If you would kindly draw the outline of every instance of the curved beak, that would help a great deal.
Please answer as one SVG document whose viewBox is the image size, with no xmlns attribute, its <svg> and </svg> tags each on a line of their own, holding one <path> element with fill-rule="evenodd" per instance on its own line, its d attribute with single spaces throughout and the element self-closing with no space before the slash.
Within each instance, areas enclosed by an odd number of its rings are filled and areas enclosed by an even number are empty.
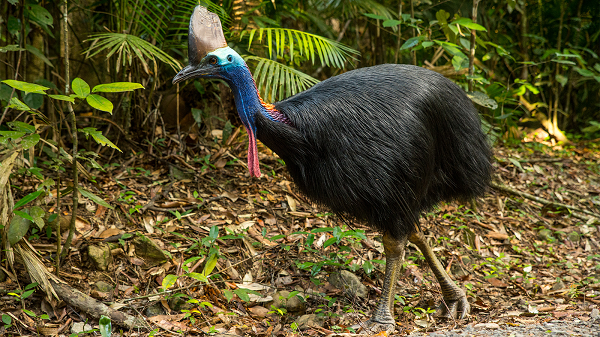
<svg viewBox="0 0 600 337">
<path fill-rule="evenodd" d="M 189 65 L 185 67 L 173 78 L 172 83 L 175 84 L 192 78 L 207 77 L 214 77 L 219 72 L 219 67 L 214 65 L 206 64 L 201 64 L 195 66 Z"/>
</svg>

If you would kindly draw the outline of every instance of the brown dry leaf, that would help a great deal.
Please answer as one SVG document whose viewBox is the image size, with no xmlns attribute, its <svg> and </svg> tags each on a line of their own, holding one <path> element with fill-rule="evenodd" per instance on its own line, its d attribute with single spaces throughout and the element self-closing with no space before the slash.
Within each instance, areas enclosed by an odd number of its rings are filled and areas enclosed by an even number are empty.
<svg viewBox="0 0 600 337">
<path fill-rule="evenodd" d="M 180 330 L 184 332 L 190 330 L 186 323 L 180 322 L 179 321 L 185 318 L 186 314 L 179 314 L 177 315 L 159 315 L 151 317 L 148 317 L 149 322 L 150 321 L 167 331 L 176 331 Z"/>
<path fill-rule="evenodd" d="M 97 238 L 104 239 L 117 235 L 124 233 L 124 231 L 114 227 L 107 229 L 98 235 L 96 235 Z"/>
<path fill-rule="evenodd" d="M 493 239 L 500 240 L 504 240 L 508 238 L 509 237 L 507 234 L 496 232 L 490 232 L 485 235 Z"/>
<path fill-rule="evenodd" d="M 297 208 L 297 204 L 295 199 L 288 195 L 286 195 L 286 199 L 289 207 L 292 212 L 296 212 Z"/>
<path fill-rule="evenodd" d="M 501 281 L 496 278 L 488 278 L 487 280 L 492 286 L 500 288 L 505 288 L 509 285 Z"/>
</svg>

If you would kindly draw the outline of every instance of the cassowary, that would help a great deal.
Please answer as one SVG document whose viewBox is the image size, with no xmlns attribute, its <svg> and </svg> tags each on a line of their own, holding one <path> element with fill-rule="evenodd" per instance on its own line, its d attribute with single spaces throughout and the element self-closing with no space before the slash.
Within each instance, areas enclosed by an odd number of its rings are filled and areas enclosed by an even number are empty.
<svg viewBox="0 0 600 337">
<path fill-rule="evenodd" d="M 491 174 L 491 151 L 480 125 L 479 117 L 470 100 L 458 86 L 439 74 L 416 66 L 389 64 L 353 70 L 321 82 L 307 90 L 275 104 L 265 104 L 261 98 L 250 71 L 240 55 L 227 46 L 218 16 L 198 5 L 191 18 L 189 32 L 189 64 L 173 78 L 173 83 L 193 78 L 216 78 L 226 81 L 234 94 L 236 107 L 249 136 L 248 165 L 251 176 L 260 176 L 256 141 L 260 140 L 284 160 L 291 176 L 301 191 L 316 202 L 328 206 L 331 210 L 363 220 L 383 233 L 383 243 L 387 261 L 382 296 L 376 309 L 364 326 L 370 331 L 393 330 L 395 323 L 392 313 L 395 286 L 407 241 L 414 243 L 421 251 L 441 286 L 444 302 L 440 309 L 442 316 L 463 318 L 471 310 L 465 294 L 449 277 L 429 246 L 418 227 L 419 215 L 439 202 L 456 199 L 467 200 L 484 193 Z"/>
</svg>

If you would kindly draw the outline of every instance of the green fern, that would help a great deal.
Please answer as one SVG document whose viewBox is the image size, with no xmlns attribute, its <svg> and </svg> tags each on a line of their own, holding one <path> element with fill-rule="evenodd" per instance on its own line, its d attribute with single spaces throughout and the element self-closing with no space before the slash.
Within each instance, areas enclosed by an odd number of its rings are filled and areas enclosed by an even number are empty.
<svg viewBox="0 0 600 337">
<path fill-rule="evenodd" d="M 262 28 L 250 30 L 249 34 L 245 31 L 241 33 L 240 40 L 247 34 L 249 35 L 248 40 L 248 49 L 254 40 L 258 31 L 258 41 L 261 42 L 266 34 L 266 45 L 268 49 L 270 58 L 273 58 L 273 48 L 275 46 L 276 56 L 282 57 L 287 49 L 290 55 L 290 61 L 293 62 L 295 52 L 297 47 L 298 52 L 308 58 L 314 64 L 316 59 L 315 55 L 319 56 L 322 66 L 333 66 L 339 68 L 343 68 L 345 62 L 349 59 L 355 60 L 359 52 L 334 40 L 329 39 L 321 36 L 292 29 L 278 28 Z"/>
<path fill-rule="evenodd" d="M 116 71 L 118 73 L 121 66 L 125 66 L 127 61 L 131 67 L 134 57 L 138 58 L 147 73 L 150 74 L 149 61 L 153 62 L 153 73 L 157 75 L 158 69 L 157 60 L 167 64 L 172 67 L 175 71 L 181 69 L 181 65 L 178 61 L 147 41 L 136 36 L 128 34 L 111 33 L 93 34 L 87 41 L 91 41 L 91 45 L 86 51 L 88 59 L 102 52 L 107 52 L 106 59 L 117 54 Z"/>
<path fill-rule="evenodd" d="M 270 102 L 294 95 L 307 89 L 320 81 L 300 71 L 272 60 L 256 56 L 244 56 L 245 62 L 258 62 L 254 72 L 254 77 L 261 95 L 266 101 Z"/>
</svg>

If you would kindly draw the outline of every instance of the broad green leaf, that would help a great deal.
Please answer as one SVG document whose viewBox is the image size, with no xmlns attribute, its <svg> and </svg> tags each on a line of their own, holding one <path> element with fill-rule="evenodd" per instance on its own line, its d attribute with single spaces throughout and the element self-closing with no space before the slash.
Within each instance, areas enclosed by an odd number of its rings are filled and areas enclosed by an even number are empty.
<svg viewBox="0 0 600 337">
<path fill-rule="evenodd" d="M 476 23 L 471 23 L 473 22 L 463 25 L 466 27 L 472 30 L 481 31 L 486 31 L 488 30 L 484 27 Z"/>
<path fill-rule="evenodd" d="M 333 237 L 329 239 L 323 244 L 323 248 L 325 248 L 337 242 L 337 239 L 334 237 Z"/>
<path fill-rule="evenodd" d="M 384 16 L 370 13 L 363 13 L 363 15 L 373 19 L 381 20 L 385 20 L 388 19 Z"/>
<path fill-rule="evenodd" d="M 74 93 L 80 98 L 84 98 L 88 95 L 90 94 L 90 88 L 88 84 L 83 80 L 80 78 L 75 78 L 72 82 L 72 83 L 71 87 Z"/>
<path fill-rule="evenodd" d="M 560 60 L 554 59 L 550 61 L 562 64 L 571 65 L 576 65 L 576 63 L 572 61 L 566 60 Z"/>
<path fill-rule="evenodd" d="M 178 277 L 174 275 L 170 274 L 169 274 L 165 276 L 162 281 L 162 286 L 163 290 L 167 290 L 173 286 L 177 280 Z"/>
<path fill-rule="evenodd" d="M 463 68 L 467 68 L 468 66 L 468 60 L 458 55 L 455 55 L 452 59 L 452 63 L 456 71 L 458 71 Z"/>
<path fill-rule="evenodd" d="M 401 46 L 400 50 L 403 50 L 411 48 L 415 46 L 421 41 L 424 39 L 424 36 L 417 36 L 415 37 L 409 38 L 409 39 L 405 41 L 405 43 Z"/>
<path fill-rule="evenodd" d="M 28 149 L 36 145 L 40 140 L 40 135 L 38 134 L 32 134 L 28 136 L 27 136 L 22 139 L 21 145 L 22 145 L 24 150 Z"/>
<path fill-rule="evenodd" d="M 468 28 L 474 30 L 482 31 L 486 31 L 486 29 L 482 26 L 478 24 L 472 22 L 472 20 L 468 18 L 460 18 L 449 23 L 453 25 L 457 24 Z"/>
<path fill-rule="evenodd" d="M 560 57 L 572 57 L 582 59 L 581 55 L 575 54 L 560 53 L 556 52 L 555 55 L 555 56 Z"/>
<path fill-rule="evenodd" d="M 29 229 L 31 222 L 30 220 L 23 217 L 19 215 L 15 215 L 12 219 L 9 226 L 7 233 L 7 238 L 11 246 L 15 245 L 18 242 L 23 238 Z"/>
<path fill-rule="evenodd" d="M 14 214 L 28 220 L 32 222 L 34 221 L 33 217 L 32 217 L 27 213 L 23 211 L 14 211 Z"/>
<path fill-rule="evenodd" d="M 233 298 L 234 293 L 230 291 L 230 290 L 224 289 L 223 292 L 223 294 L 229 303 Z"/>
<path fill-rule="evenodd" d="M 0 52 L 4 53 L 9 52 L 19 51 L 23 51 L 25 50 L 24 48 L 20 48 L 18 45 L 14 44 L 13 45 L 9 45 L 1 47 L 0 48 Z"/>
<path fill-rule="evenodd" d="M 467 59 L 466 55 L 462 52 L 459 46 L 455 44 L 443 41 L 434 40 L 437 44 L 441 46 L 449 53 L 454 56 L 458 56 L 464 59 Z"/>
<path fill-rule="evenodd" d="M 24 197 L 15 204 L 13 209 L 16 209 L 27 204 L 28 203 L 36 199 L 42 192 L 40 189 L 39 191 L 37 191 L 30 193 Z"/>
<path fill-rule="evenodd" d="M 94 194 L 93 193 L 82 188 L 78 188 L 78 191 L 85 197 L 100 205 L 110 209 L 114 209 L 113 207 L 104 200 Z"/>
<path fill-rule="evenodd" d="M 422 45 L 423 48 L 427 48 L 435 44 L 434 42 L 430 41 L 423 41 L 421 45 Z"/>
<path fill-rule="evenodd" d="M 383 27 L 394 27 L 399 25 L 403 22 L 399 20 L 389 19 L 391 20 L 385 20 L 382 24 Z"/>
<path fill-rule="evenodd" d="M 202 274 L 206 276 L 210 275 L 211 273 L 214 269 L 217 263 L 218 257 L 216 253 L 210 256 L 204 267 L 203 273 Z"/>
<path fill-rule="evenodd" d="M 107 99 L 101 96 L 95 94 L 91 94 L 86 97 L 86 99 L 87 103 L 94 108 L 103 111 L 108 112 L 112 114 L 113 106 L 113 104 Z"/>
<path fill-rule="evenodd" d="M 142 85 L 138 83 L 128 82 L 113 82 L 115 83 L 103 84 L 98 85 L 93 88 L 92 92 L 117 92 L 132 91 L 136 89 L 145 89 Z"/>
<path fill-rule="evenodd" d="M 10 316 L 6 314 L 2 314 L 2 322 L 6 325 L 11 325 L 12 321 L 12 320 L 11 316 Z M 13 5 L 15 5 L 14 3 Z"/>
<path fill-rule="evenodd" d="M 26 134 L 25 132 L 11 131 L 0 131 L 0 136 L 6 137 L 14 140 L 22 137 Z"/>
<path fill-rule="evenodd" d="M 99 329 L 102 337 L 110 337 L 112 333 L 112 327 L 111 320 L 109 317 L 102 315 L 99 321 Z"/>
<path fill-rule="evenodd" d="M 25 299 L 31 296 L 35 291 L 35 289 L 31 289 L 26 291 L 22 294 L 21 299 Z M 29 313 L 27 314 L 33 317 L 36 317 L 35 313 L 31 312 L 30 311 L 30 315 Z"/>
<path fill-rule="evenodd" d="M 364 270 L 366 274 L 370 274 L 373 270 L 373 266 L 371 262 L 369 261 L 365 261 L 363 264 L 363 270 Z"/>
<path fill-rule="evenodd" d="M 194 119 L 198 126 L 199 127 L 201 126 L 202 122 L 202 117 L 203 111 L 200 109 L 192 108 L 191 111 L 192 111 L 192 115 Z"/>
<path fill-rule="evenodd" d="M 594 76 L 594 73 L 592 71 L 585 69 L 580 68 L 578 67 L 573 68 L 582 76 L 586 77 L 590 77 Z"/>
<path fill-rule="evenodd" d="M 522 172 L 526 172 L 525 171 L 522 166 L 520 162 L 513 158 L 508 158 L 509 161 Z"/>
<path fill-rule="evenodd" d="M 46 90 L 50 89 L 50 88 L 36 84 L 21 81 L 13 80 L 4 80 L 2 82 L 18 90 L 19 90 L 30 93 L 34 93 L 45 94 L 44 90 Z"/>
<path fill-rule="evenodd" d="M 31 125 L 30 124 L 18 121 L 13 121 L 15 122 L 9 122 L 8 125 L 14 130 L 20 132 L 30 133 L 34 133 L 35 131 L 35 126 Z"/>
<path fill-rule="evenodd" d="M 73 97 L 62 95 L 48 95 L 48 97 L 59 100 L 67 101 L 73 103 L 75 102 Z"/>
<path fill-rule="evenodd" d="M 86 140 L 89 135 L 91 135 L 95 141 L 99 144 L 103 146 L 108 146 L 118 150 L 122 152 L 120 149 L 104 136 L 102 135 L 101 131 L 99 131 L 94 128 L 90 127 L 78 130 L 86 135 Z"/>
<path fill-rule="evenodd" d="M 36 110 L 34 109 L 38 109 L 42 106 L 43 102 L 43 97 L 41 94 L 37 93 L 27 93 L 23 98 L 23 102 L 30 108 Z"/>
<path fill-rule="evenodd" d="M 208 279 L 204 274 L 200 273 L 198 273 L 192 272 L 192 273 L 185 274 L 190 277 L 205 283 L 208 283 Z"/>
<path fill-rule="evenodd" d="M 28 44 L 26 44 L 26 50 L 30 52 L 34 55 L 39 58 L 45 63 L 49 66 L 53 68 L 54 67 L 52 63 L 50 61 L 40 50 L 33 46 Z"/>
<path fill-rule="evenodd" d="M 490 108 L 490 109 L 494 110 L 498 108 L 498 104 L 495 100 L 491 98 L 486 94 L 482 92 L 478 91 L 474 92 L 468 92 L 467 95 L 473 102 L 484 107 Z"/>
<path fill-rule="evenodd" d="M 53 17 L 52 16 L 49 12 L 48 10 L 41 6 L 36 4 L 28 4 L 25 8 L 31 17 L 34 21 L 44 25 L 47 25 L 52 26 L 53 21 Z"/>
<path fill-rule="evenodd" d="M 242 288 L 238 288 L 234 290 L 234 292 L 242 301 L 246 302 L 250 302 L 250 298 L 246 290 Z"/>
<path fill-rule="evenodd" d="M 45 211 L 39 206 L 32 206 L 29 210 L 29 214 L 32 218 L 34 223 L 37 225 L 40 230 L 42 230 L 45 224 L 44 219 Z"/>
<path fill-rule="evenodd" d="M 563 87 L 567 84 L 568 80 L 568 77 L 564 75 L 560 74 L 557 74 L 555 77 L 556 81 L 560 83 Z"/>
</svg>

